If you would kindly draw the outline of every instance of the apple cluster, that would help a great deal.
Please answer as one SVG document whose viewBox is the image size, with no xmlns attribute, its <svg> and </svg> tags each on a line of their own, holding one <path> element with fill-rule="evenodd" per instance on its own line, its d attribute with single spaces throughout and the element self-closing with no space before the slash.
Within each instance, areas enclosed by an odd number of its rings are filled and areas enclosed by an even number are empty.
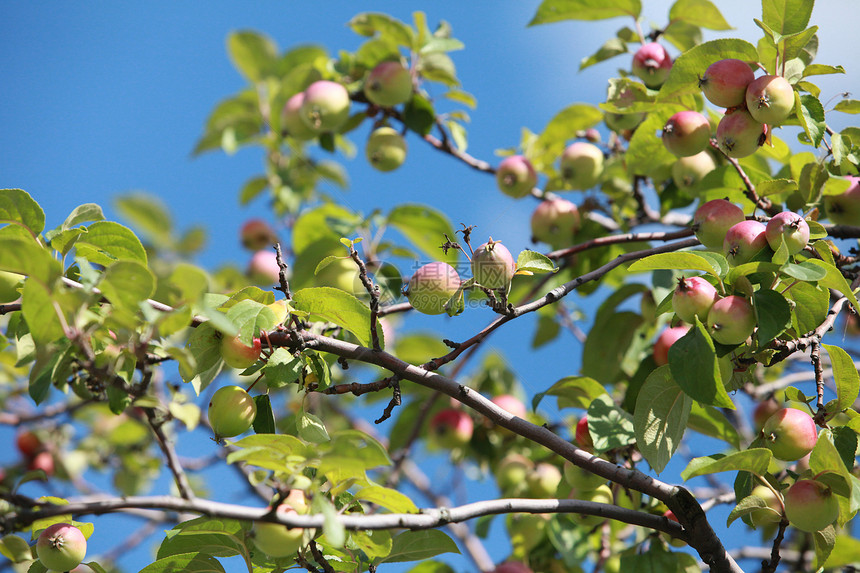
<svg viewBox="0 0 860 573">
<path fill-rule="evenodd" d="M 17 433 L 16 438 L 16 447 L 23 457 L 27 469 L 33 471 L 42 470 L 48 478 L 53 475 L 55 471 L 55 464 L 53 455 L 47 446 L 37 434 L 29 430 L 22 430 Z"/>
</svg>

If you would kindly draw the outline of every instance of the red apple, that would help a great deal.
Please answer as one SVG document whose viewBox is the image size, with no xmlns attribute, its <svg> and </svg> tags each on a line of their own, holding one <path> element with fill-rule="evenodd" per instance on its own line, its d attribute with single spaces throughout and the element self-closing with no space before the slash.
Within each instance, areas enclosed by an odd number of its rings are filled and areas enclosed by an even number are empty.
<svg viewBox="0 0 860 573">
<path fill-rule="evenodd" d="M 805 412 L 794 408 L 784 408 L 779 410 L 768 419 L 762 430 L 766 447 L 770 449 L 775 458 L 785 461 L 794 461 L 798 460 L 810 452 L 817 442 L 818 436 L 817 428 L 811 416 Z"/>
<path fill-rule="evenodd" d="M 261 354 L 261 340 L 258 338 L 253 339 L 253 346 L 247 346 L 237 337 L 223 337 L 220 347 L 222 358 L 227 365 L 239 369 L 246 369 L 255 363 L 259 358 Z"/>
<path fill-rule="evenodd" d="M 785 509 L 786 515 L 791 525 L 802 531 L 813 533 L 824 529 L 839 517 L 839 505 L 830 488 L 822 482 L 809 479 L 796 481 L 785 493 Z"/>
<path fill-rule="evenodd" d="M 676 341 L 684 336 L 689 330 L 689 326 L 678 326 L 676 327 L 666 328 L 657 339 L 653 348 L 653 357 L 655 362 L 659 367 L 668 363 L 668 355 L 669 349 Z"/>
<path fill-rule="evenodd" d="M 451 408 L 440 411 L 430 420 L 430 428 L 431 434 L 438 445 L 447 449 L 453 449 L 462 447 L 469 443 L 472 437 L 474 426 L 473 422 L 470 416 L 465 412 Z"/>
</svg>

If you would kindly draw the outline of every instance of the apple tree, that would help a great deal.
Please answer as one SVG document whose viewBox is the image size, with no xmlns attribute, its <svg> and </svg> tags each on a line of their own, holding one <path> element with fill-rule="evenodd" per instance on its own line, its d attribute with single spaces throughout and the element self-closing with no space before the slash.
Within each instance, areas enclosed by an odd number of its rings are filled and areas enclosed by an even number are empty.
<svg viewBox="0 0 860 573">
<path fill-rule="evenodd" d="M 104 514 L 132 514 L 165 531 L 145 571 L 225 571 L 224 559 L 240 571 L 449 571 L 445 554 L 463 552 L 479 571 L 743 571 L 740 564 L 759 563 L 762 571 L 835 569 L 860 563 L 860 546 L 851 532 L 860 496 L 856 457 L 859 433 L 857 356 L 860 216 L 860 128 L 832 129 L 832 115 L 860 113 L 858 100 L 821 101 L 816 76 L 846 73 L 836 62 L 815 62 L 819 39 L 811 0 L 763 0 L 759 38 L 702 40 L 702 30 L 727 31 L 730 25 L 711 0 L 676 0 L 662 28 L 644 29 L 639 0 L 542 0 L 529 26 L 624 17 L 628 23 L 580 65 L 602 65 L 609 77 L 605 101 L 570 104 L 539 129 L 523 128 L 520 141 L 498 142 L 500 159 L 481 159 L 468 153 L 468 113 L 477 101 L 456 75 L 456 51 L 465 48 L 446 21 L 432 27 L 421 11 L 409 23 L 381 13 L 359 13 L 347 25 L 362 39 L 356 51 L 307 45 L 281 49 L 263 33 L 239 30 L 228 37 L 229 58 L 248 84 L 213 107 L 194 152 L 198 154 L 252 147 L 263 150 L 264 166 L 238 192 L 238 202 L 267 201 L 275 225 L 255 218 L 242 227 L 240 240 L 253 255 L 246 273 L 232 266 L 206 270 L 191 263 L 199 244 L 193 231 L 176 237 L 164 207 L 139 194 L 121 197 L 117 206 L 129 226 L 105 219 L 101 206 L 84 202 L 63 221 L 47 221 L 37 198 L 20 189 L 0 190 L 0 424 L 15 426 L 20 463 L 0 469 L 0 551 L 16 570 L 114 571 L 112 561 L 87 555 L 87 540 L 112 535 Z M 447 154 L 452 168 L 483 172 L 500 193 L 520 201 L 535 247 L 515 254 L 502 242 L 505 229 L 478 229 L 407 194 L 394 208 L 359 214 L 326 193 L 324 184 L 347 185 L 345 158 L 359 150 L 373 168 L 389 173 L 430 154 Z M 566 336 L 581 355 L 581 367 L 529 396 L 501 357 L 481 351 L 488 337 L 501 330 L 519 332 L 524 351 Z M 457 502 L 428 476 L 427 449 L 475 485 Z M 224 488 L 204 468 L 234 471 L 245 485 L 222 502 L 209 495 Z M 216 454 L 201 461 L 179 457 L 177 445 L 205 434 Z M 440 332 L 401 328 L 405 313 L 422 313 Z M 111 475 L 112 491 L 97 494 L 87 488 L 87 472 Z M 174 482 L 170 495 L 145 495 L 151 482 L 164 472 Z M 577 316 L 568 301 L 596 294 L 601 303 Z M 490 530 L 506 532 L 502 553 L 485 542 Z M 539 405 L 555 400 L 561 416 L 547 416 Z M 666 480 L 667 466 L 681 459 L 678 479 Z M 706 444 L 707 455 L 688 457 L 691 443 Z M 468 314 L 487 321 L 477 329 L 466 326 Z M 714 514 L 720 506 L 728 507 L 728 524 Z"/>
</svg>

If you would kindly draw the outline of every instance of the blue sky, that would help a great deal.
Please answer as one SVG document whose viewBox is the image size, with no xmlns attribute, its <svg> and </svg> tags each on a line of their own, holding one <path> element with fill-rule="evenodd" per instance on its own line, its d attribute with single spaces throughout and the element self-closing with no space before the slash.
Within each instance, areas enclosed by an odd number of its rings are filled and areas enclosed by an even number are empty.
<svg viewBox="0 0 860 573">
<path fill-rule="evenodd" d="M 494 163 L 494 150 L 517 145 L 523 126 L 538 132 L 559 109 L 575 102 L 599 103 L 605 96 L 606 80 L 628 64 L 628 55 L 577 73 L 578 63 L 629 21 L 573 22 L 526 28 L 539 2 L 390 1 L 358 2 L 124 2 L 118 3 L 0 2 L 0 85 L 4 86 L 0 117 L 0 186 L 25 188 L 46 210 L 49 228 L 59 224 L 74 207 L 85 202 L 100 203 L 110 218 L 117 218 L 110 203 L 117 194 L 140 189 L 163 198 L 180 229 L 204 223 L 210 230 L 208 245 L 197 262 L 209 268 L 231 261 L 243 266 L 248 258 L 238 244 L 237 231 L 247 217 L 269 217 L 264 199 L 240 208 L 236 197 L 243 182 L 262 169 L 259 153 L 249 149 L 230 156 L 215 152 L 193 159 L 190 153 L 214 104 L 246 85 L 227 59 L 224 40 L 230 31 L 249 28 L 267 33 L 283 48 L 309 42 L 324 44 L 331 52 L 355 49 L 362 40 L 344 25 L 357 11 L 383 11 L 410 22 L 413 10 L 425 10 L 431 26 L 446 19 L 467 49 L 453 54 L 464 89 L 476 95 L 479 107 L 471 112 L 469 153 Z M 515 252 L 528 246 L 528 224 L 523 212 L 533 206 L 500 196 L 491 177 L 475 172 L 441 154 L 428 152 L 415 137 L 408 140 L 413 152 L 402 169 L 388 175 L 371 171 L 360 152 L 355 160 L 345 160 L 353 184 L 342 200 L 354 210 L 366 212 L 407 200 L 425 202 L 445 211 L 453 222 L 478 225 L 478 237 L 490 234 Z M 812 18 L 821 28 L 820 63 L 845 65 L 849 75 L 821 77 L 822 102 L 843 91 L 860 92 L 855 54 L 860 53 L 856 31 L 860 4 L 820 1 Z M 521 336 L 531 336 L 532 327 L 526 320 L 520 331 L 511 328 L 494 336 L 491 344 L 503 350 L 531 393 L 578 369 L 580 347 L 569 337 L 547 347 L 531 361 L 520 347 Z M 761 34 L 751 20 L 761 14 L 755 2 L 717 1 L 728 21 L 739 29 L 718 37 L 736 36 L 755 42 Z M 669 1 L 645 2 L 645 23 L 665 24 Z M 463 325 L 442 322 L 442 334 L 454 338 Z M 490 317 L 484 312 L 467 323 L 479 329 Z M 132 571 L 142 557 L 138 551 L 125 565 Z M 501 560 L 505 550 L 500 546 L 492 555 Z M 360 149 L 364 131 L 353 136 Z M 410 325 L 431 325 L 410 317 Z"/>
</svg>

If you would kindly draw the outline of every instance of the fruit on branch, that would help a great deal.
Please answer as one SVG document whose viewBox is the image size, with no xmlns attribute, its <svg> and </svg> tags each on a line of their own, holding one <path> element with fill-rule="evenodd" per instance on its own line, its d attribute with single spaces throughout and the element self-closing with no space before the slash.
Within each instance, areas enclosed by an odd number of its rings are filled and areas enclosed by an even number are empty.
<svg viewBox="0 0 860 573">
<path fill-rule="evenodd" d="M 667 79 L 672 66 L 672 59 L 664 47 L 660 43 L 652 42 L 641 46 L 633 56 L 632 69 L 632 73 L 641 79 L 646 86 L 650 88 L 659 88 Z"/>
<path fill-rule="evenodd" d="M 334 131 L 341 127 L 349 117 L 350 105 L 350 99 L 349 94 L 344 86 L 336 82 L 324 80 L 318 80 L 306 88 L 300 110 L 301 118 L 307 127 L 317 133 Z"/>
<path fill-rule="evenodd" d="M 695 322 L 695 316 L 704 323 L 710 310 L 714 303 L 719 298 L 716 288 L 702 277 L 691 277 L 687 278 L 681 277 L 673 293 L 672 302 L 673 309 L 680 319 L 691 324 Z"/>
<path fill-rule="evenodd" d="M 86 537 L 77 527 L 66 523 L 55 523 L 41 532 L 36 544 L 36 553 L 40 562 L 49 570 L 62 571 L 68 571 L 79 565 L 86 555 L 87 544 Z"/>
<path fill-rule="evenodd" d="M 565 199 L 558 198 L 541 201 L 531 216 L 531 228 L 532 240 L 546 243 L 554 247 L 568 245 L 572 242 L 574 234 L 580 229 L 580 214 L 575 204 Z"/>
<path fill-rule="evenodd" d="M 240 240 L 243 247 L 252 251 L 258 251 L 270 247 L 279 241 L 275 232 L 267 222 L 261 219 L 250 219 L 244 223 L 240 230 Z"/>
<path fill-rule="evenodd" d="M 239 369 L 246 369 L 255 363 L 259 358 L 261 354 L 261 340 L 258 338 L 253 339 L 252 346 L 248 346 L 241 341 L 238 336 L 232 337 L 226 336 L 222 338 L 220 347 L 221 351 L 221 357 L 228 366 Z"/>
<path fill-rule="evenodd" d="M 316 137 L 318 133 L 307 125 L 303 119 L 301 110 L 305 95 L 304 92 L 300 92 L 290 97 L 285 104 L 281 114 L 281 125 L 282 129 L 287 135 L 299 140 L 304 141 L 312 139 Z"/>
<path fill-rule="evenodd" d="M 257 409 L 255 401 L 245 390 L 238 386 L 230 385 L 221 388 L 214 393 L 210 401 L 208 411 L 209 420 L 214 432 L 218 438 L 232 437 L 242 434 L 250 428 L 256 417 Z"/>
<path fill-rule="evenodd" d="M 479 246 L 473 253 L 471 264 L 473 277 L 480 286 L 491 289 L 508 289 L 511 281 L 516 271 L 516 263 L 510 251 L 501 243 L 490 238 L 488 242 Z"/>
<path fill-rule="evenodd" d="M 755 314 L 751 304 L 742 296 L 731 295 L 715 301 L 708 314 L 707 321 L 707 328 L 713 339 L 720 344 L 729 345 L 737 345 L 743 343 L 753 332 L 756 325 Z"/>
<path fill-rule="evenodd" d="M 336 288 L 357 295 L 366 292 L 359 278 L 359 271 L 358 267 L 351 257 L 347 256 L 346 257 L 334 259 L 317 273 L 314 280 L 314 284 L 318 286 L 326 286 Z"/>
<path fill-rule="evenodd" d="M 508 157 L 501 161 L 496 171 L 496 179 L 499 189 L 506 195 L 516 198 L 522 198 L 529 194 L 533 188 L 537 185 L 538 179 L 537 173 L 530 161 L 525 157 L 521 155 L 514 155 Z"/>
<path fill-rule="evenodd" d="M 699 86 L 708 100 L 715 105 L 726 108 L 732 108 L 744 104 L 747 87 L 755 78 L 754 73 L 748 64 L 740 60 L 734 59 L 723 59 L 711 64 L 699 79 Z"/>
<path fill-rule="evenodd" d="M 406 158 L 407 150 L 406 141 L 400 133 L 391 127 L 385 126 L 375 129 L 370 135 L 365 146 L 365 155 L 371 165 L 378 170 L 384 172 L 393 171 L 402 165 Z"/>
<path fill-rule="evenodd" d="M 777 523 L 782 520 L 782 513 L 783 509 L 782 504 L 774 491 L 765 485 L 761 484 L 752 489 L 751 494 L 763 499 L 766 503 L 766 507 L 755 509 L 749 515 L 752 524 L 757 527 L 759 526 Z"/>
<path fill-rule="evenodd" d="M 781 125 L 791 114 L 794 109 L 795 101 L 794 91 L 790 83 L 782 76 L 766 75 L 753 80 L 747 87 L 745 95 L 746 105 L 749 112 L 756 121 L 770 125 Z"/>
<path fill-rule="evenodd" d="M 526 486 L 526 477 L 534 470 L 534 464 L 529 458 L 517 453 L 509 453 L 500 460 L 495 470 L 495 477 L 497 485 L 502 494 L 508 496 L 521 496 L 525 494 Z"/>
<path fill-rule="evenodd" d="M 635 129 L 644 119 L 646 115 L 645 113 L 620 113 L 606 112 L 604 115 L 604 122 L 609 129 L 617 133 Z"/>
<path fill-rule="evenodd" d="M 667 150 L 678 157 L 687 157 L 695 155 L 705 150 L 708 146 L 710 138 L 710 124 L 707 118 L 699 112 L 688 110 L 678 112 L 671 116 L 664 126 L 662 133 L 662 141 Z"/>
<path fill-rule="evenodd" d="M 723 251 L 730 265 L 735 266 L 743 264 L 753 259 L 759 252 L 768 247 L 765 225 L 755 220 L 745 220 L 734 225 L 727 230 L 723 244 Z"/>
<path fill-rule="evenodd" d="M 561 174 L 565 181 L 574 189 L 583 190 L 588 189 L 596 185 L 603 171 L 604 156 L 602 151 L 593 144 L 579 141 L 571 144 L 563 152 L 560 160 Z"/>
<path fill-rule="evenodd" d="M 474 425 L 470 416 L 464 411 L 451 408 L 447 408 L 440 411 L 430 420 L 430 431 L 436 446 L 449 450 L 462 447 L 469 443 L 473 435 Z"/>
<path fill-rule="evenodd" d="M 36 434 L 28 430 L 23 431 L 19 431 L 16 436 L 16 446 L 20 453 L 27 458 L 33 458 L 37 453 L 43 449 L 43 444 Z"/>
<path fill-rule="evenodd" d="M 816 425 L 812 417 L 805 412 L 798 409 L 789 407 L 780 409 L 768 419 L 762 430 L 766 446 L 772 453 L 775 458 L 785 461 L 794 461 L 798 460 L 810 452 L 817 442 L 818 434 Z"/>
<path fill-rule="evenodd" d="M 768 419 L 783 407 L 772 397 L 763 401 L 756 405 L 753 411 L 753 421 L 756 431 L 761 431 Z"/>
<path fill-rule="evenodd" d="M 563 467 L 563 475 L 566 482 L 577 492 L 593 490 L 606 483 L 606 479 L 602 477 L 576 465 L 569 460 L 565 460 Z"/>
<path fill-rule="evenodd" d="M 533 573 L 533 571 L 524 563 L 516 561 L 507 561 L 496 566 L 492 573 Z"/>
<path fill-rule="evenodd" d="M 698 207 L 693 217 L 692 226 L 696 236 L 705 247 L 715 250 L 722 249 L 727 231 L 734 225 L 745 220 L 744 214 L 740 207 L 724 199 L 715 199 L 707 202 Z"/>
<path fill-rule="evenodd" d="M 595 489 L 586 491 L 580 491 L 574 492 L 577 499 L 584 501 L 613 505 L 614 501 L 612 490 L 608 485 L 604 484 Z M 595 527 L 605 519 L 598 515 L 590 515 L 579 514 L 573 520 L 586 527 Z"/>
<path fill-rule="evenodd" d="M 277 523 L 257 522 L 254 528 L 254 545 L 269 557 L 276 558 L 285 557 L 295 553 L 303 546 L 304 530 L 300 528 L 291 528 Z M 304 509 L 296 509 L 290 503 L 289 497 L 295 492 L 301 490 L 292 490 L 284 503 L 278 506 L 276 513 L 280 516 L 307 512 L 307 505 L 305 501 Z"/>
<path fill-rule="evenodd" d="M 766 226 L 766 238 L 769 245 L 774 251 L 778 250 L 782 241 L 784 241 L 790 255 L 797 254 L 805 248 L 809 240 L 810 234 L 810 230 L 808 224 L 802 216 L 790 211 L 783 211 L 772 217 Z"/>
<path fill-rule="evenodd" d="M 583 415 L 576 423 L 574 433 L 574 437 L 576 442 L 579 447 L 588 451 L 594 451 L 594 443 L 588 427 L 588 420 L 587 415 Z"/>
<path fill-rule="evenodd" d="M 515 396 L 506 394 L 496 396 L 491 399 L 491 402 L 515 416 L 524 420 L 527 418 L 527 410 L 525 404 Z M 504 435 L 512 435 L 515 433 L 510 430 L 501 426 L 496 426 L 497 430 Z"/>
<path fill-rule="evenodd" d="M 710 153 L 706 151 L 699 152 L 701 153 L 686 157 L 682 157 L 675 161 L 672 166 L 672 175 L 675 185 L 680 189 L 689 189 L 704 178 L 705 176 L 716 168 L 716 163 Z"/>
<path fill-rule="evenodd" d="M 668 363 L 668 355 L 669 349 L 676 341 L 684 336 L 689 330 L 689 326 L 677 326 L 664 329 L 655 342 L 653 349 L 653 358 L 658 367 Z"/>
<path fill-rule="evenodd" d="M 249 278 L 253 283 L 261 285 L 269 285 L 279 283 L 280 277 L 280 268 L 277 262 L 277 257 L 275 251 L 268 249 L 257 251 L 253 254 L 248 266 L 247 274 Z"/>
<path fill-rule="evenodd" d="M 784 494 L 785 512 L 790 523 L 799 530 L 811 533 L 823 530 L 839 517 L 839 505 L 830 487 L 823 483 L 812 479 L 803 479 L 794 483 Z"/>
<path fill-rule="evenodd" d="M 19 299 L 21 295 L 17 288 L 21 280 L 25 278 L 24 276 L 19 274 L 5 271 L 0 271 L 0 304 L 12 302 Z"/>
<path fill-rule="evenodd" d="M 848 189 L 843 193 L 836 195 L 824 195 L 824 205 L 827 216 L 833 224 L 840 225 L 845 225 L 860 226 L 860 177 L 854 176 L 846 177 L 851 183 Z"/>
<path fill-rule="evenodd" d="M 549 516 L 545 514 L 509 514 L 507 521 L 507 527 L 511 545 L 513 550 L 513 556 L 516 558 L 527 558 L 529 552 L 541 542 L 545 538 L 547 527 L 549 520 Z"/>
<path fill-rule="evenodd" d="M 392 107 L 408 101 L 412 94 L 413 85 L 410 71 L 397 61 L 385 61 L 372 68 L 365 81 L 364 90 L 365 95 L 370 102 L 382 107 Z"/>
<path fill-rule="evenodd" d="M 430 315 L 437 315 L 445 312 L 445 303 L 458 292 L 460 284 L 460 278 L 456 270 L 446 263 L 442 262 L 433 262 L 420 267 L 412 276 L 408 285 L 406 295 L 411 305 L 419 312 Z"/>
<path fill-rule="evenodd" d="M 748 111 L 741 109 L 736 109 L 723 116 L 718 125 L 716 135 L 717 142 L 721 151 L 731 158 L 742 158 L 751 155 L 764 143 L 767 131 L 767 126 L 753 118 Z"/>
<path fill-rule="evenodd" d="M 531 497 L 542 499 L 554 498 L 558 488 L 562 480 L 562 472 L 555 465 L 545 462 L 537 463 L 533 470 L 527 475 L 526 480 L 528 491 Z"/>
<path fill-rule="evenodd" d="M 48 477 L 53 475 L 55 471 L 55 464 L 53 456 L 49 451 L 41 451 L 30 459 L 27 465 L 28 470 L 34 471 L 43 470 Z"/>
</svg>

